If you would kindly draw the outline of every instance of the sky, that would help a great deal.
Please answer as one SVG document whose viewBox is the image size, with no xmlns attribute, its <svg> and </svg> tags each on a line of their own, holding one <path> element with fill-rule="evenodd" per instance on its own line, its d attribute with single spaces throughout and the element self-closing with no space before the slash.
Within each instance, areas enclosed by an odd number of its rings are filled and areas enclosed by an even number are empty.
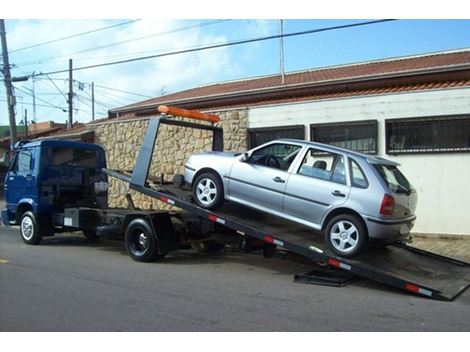
<svg viewBox="0 0 470 352">
<path fill-rule="evenodd" d="M 188 19 L 145 18 L 87 19 L 45 19 L 37 20 L 9 18 L 5 21 L 12 77 L 42 75 L 14 84 L 17 100 L 17 121 L 21 121 L 27 108 L 28 120 L 65 122 L 68 116 L 66 98 L 68 87 L 68 73 L 43 74 L 68 68 L 68 59 L 72 59 L 74 68 L 146 56 L 280 34 L 280 20 L 231 18 L 226 16 Z M 203 85 L 264 75 L 280 74 L 281 39 L 265 41 L 162 57 L 116 65 L 74 71 L 74 121 L 87 122 L 91 120 L 91 82 L 95 84 L 96 118 L 107 116 L 107 110 L 162 95 Z M 470 48 L 470 19 L 404 19 L 394 21 L 291 37 L 283 39 L 284 71 L 288 72 L 395 57 L 466 48 Z M 287 18 L 283 20 L 283 33 L 289 33 L 367 21 L 378 16 L 360 18 L 356 16 L 349 19 L 305 19 Z M 0 86 L 0 125 L 8 124 L 5 88 Z M 110 26 L 114 27 L 43 45 L 34 45 Z M 36 97 L 36 113 L 34 117 L 32 93 L 33 87 Z"/>
</svg>

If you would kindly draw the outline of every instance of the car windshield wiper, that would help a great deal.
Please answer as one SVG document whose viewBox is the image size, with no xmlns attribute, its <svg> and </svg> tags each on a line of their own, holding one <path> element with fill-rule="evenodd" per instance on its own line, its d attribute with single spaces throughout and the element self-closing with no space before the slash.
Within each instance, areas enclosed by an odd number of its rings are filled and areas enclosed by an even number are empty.
<svg viewBox="0 0 470 352">
<path fill-rule="evenodd" d="M 409 189 L 399 184 L 394 184 L 395 188 L 396 186 L 395 192 L 398 193 L 407 194 L 407 195 L 411 194 L 411 189 Z"/>
</svg>

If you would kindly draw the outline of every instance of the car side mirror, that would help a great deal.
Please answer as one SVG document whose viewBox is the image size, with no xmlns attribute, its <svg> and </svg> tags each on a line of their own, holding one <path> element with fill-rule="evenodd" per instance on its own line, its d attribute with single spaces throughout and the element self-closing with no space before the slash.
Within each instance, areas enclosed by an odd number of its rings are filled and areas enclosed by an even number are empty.
<svg viewBox="0 0 470 352">
<path fill-rule="evenodd" d="M 244 152 L 242 155 L 241 159 L 240 160 L 240 161 L 245 162 L 249 161 L 250 157 L 250 154 L 248 152 Z"/>
</svg>

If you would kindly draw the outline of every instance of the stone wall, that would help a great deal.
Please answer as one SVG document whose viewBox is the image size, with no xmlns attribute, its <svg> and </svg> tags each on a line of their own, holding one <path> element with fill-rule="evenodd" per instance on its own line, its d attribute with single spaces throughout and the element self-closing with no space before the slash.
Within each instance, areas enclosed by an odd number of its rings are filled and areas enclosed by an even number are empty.
<svg viewBox="0 0 470 352">
<path fill-rule="evenodd" d="M 165 181 L 171 181 L 175 174 L 182 174 L 185 159 L 192 153 L 211 149 L 212 143 L 212 132 L 162 124 L 160 128 L 149 174 L 149 178 L 159 178 L 163 173 Z M 147 127 L 149 119 L 128 119 L 126 120 L 109 122 L 95 125 L 95 143 L 102 145 L 106 153 L 108 168 L 112 169 L 132 171 Z M 247 110 L 233 110 L 225 112 L 217 113 L 221 118 L 221 122 L 215 124 L 222 127 L 224 132 L 224 149 L 228 151 L 242 151 L 247 149 Z M 129 184 L 123 184 L 115 179 L 109 178 L 109 207 L 128 207 L 124 196 Z M 143 209 L 160 209 L 166 206 L 162 203 L 137 192 L 131 191 L 132 197 L 136 206 Z"/>
</svg>

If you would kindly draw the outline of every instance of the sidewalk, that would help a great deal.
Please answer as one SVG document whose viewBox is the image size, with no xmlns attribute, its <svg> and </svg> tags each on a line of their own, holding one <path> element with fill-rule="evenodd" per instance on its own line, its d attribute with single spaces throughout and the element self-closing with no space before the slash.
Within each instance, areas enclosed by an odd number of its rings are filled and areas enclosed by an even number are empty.
<svg viewBox="0 0 470 352">
<path fill-rule="evenodd" d="M 427 237 L 420 237 L 422 236 L 413 238 L 412 246 L 421 249 L 457 259 L 470 263 L 470 236 L 467 236 L 467 238 L 458 238 L 454 239 L 450 238 L 438 238 L 429 236 Z"/>
</svg>

